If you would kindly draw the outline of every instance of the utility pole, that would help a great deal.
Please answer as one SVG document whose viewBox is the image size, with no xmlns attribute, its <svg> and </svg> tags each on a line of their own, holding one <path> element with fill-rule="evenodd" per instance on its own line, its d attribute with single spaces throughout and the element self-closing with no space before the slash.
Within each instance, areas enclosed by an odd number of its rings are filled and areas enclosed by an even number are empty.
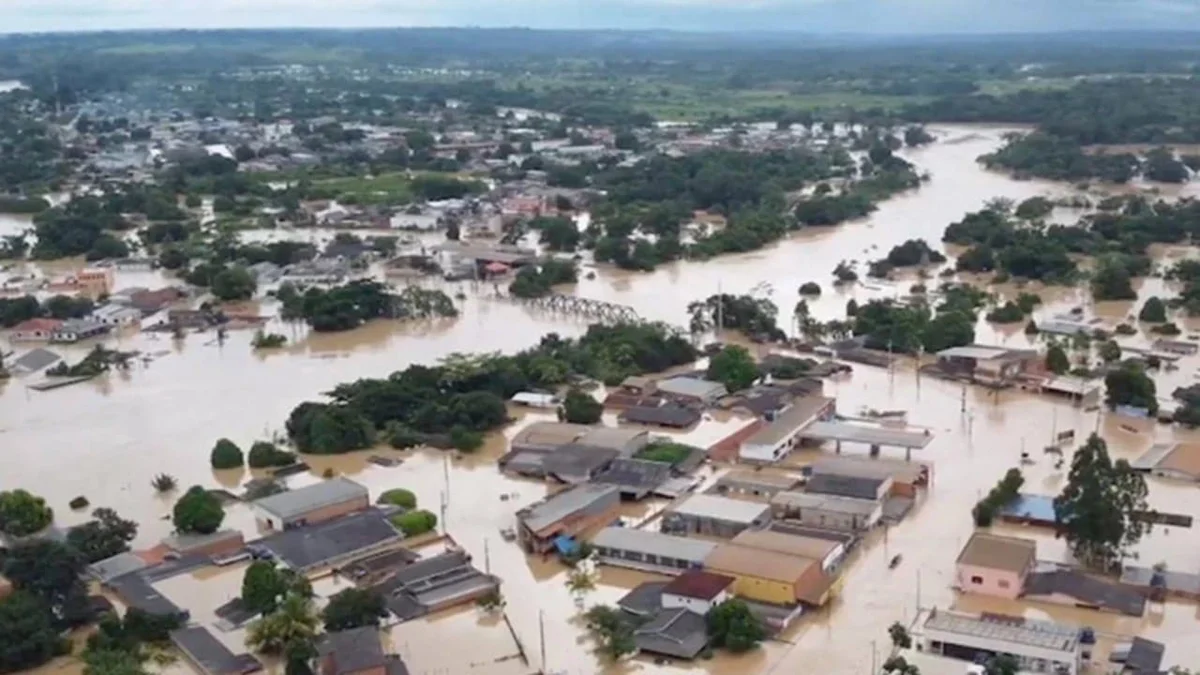
<svg viewBox="0 0 1200 675">
<path fill-rule="evenodd" d="M 485 565 L 485 573 L 490 574 L 490 561 L 489 540 L 485 537 L 484 543 Z"/>
<path fill-rule="evenodd" d="M 540 642 L 541 664 L 541 668 L 543 675 L 548 675 L 549 671 L 546 662 L 546 650 L 544 624 L 544 612 L 539 609 L 539 630 Z"/>
</svg>

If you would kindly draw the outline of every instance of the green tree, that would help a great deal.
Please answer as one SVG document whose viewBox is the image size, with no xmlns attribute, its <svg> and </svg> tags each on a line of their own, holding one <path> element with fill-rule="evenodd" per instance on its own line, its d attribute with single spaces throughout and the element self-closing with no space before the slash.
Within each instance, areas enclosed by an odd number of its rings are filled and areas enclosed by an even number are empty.
<svg viewBox="0 0 1200 675">
<path fill-rule="evenodd" d="M 199 485 L 194 485 L 175 504 L 173 510 L 173 524 L 178 532 L 186 534 L 210 534 L 216 532 L 220 527 L 224 519 L 225 515 L 222 505 L 218 499 Z"/>
<path fill-rule="evenodd" d="M 596 605 L 588 610 L 584 616 L 589 629 L 596 638 L 599 645 L 597 651 L 613 661 L 618 660 L 625 655 L 634 653 L 637 649 L 633 633 L 633 624 L 620 611 L 606 605 Z"/>
<path fill-rule="evenodd" d="M 234 443 L 228 439 L 222 437 L 215 444 L 211 452 L 210 459 L 212 468 L 217 469 L 229 469 L 242 467 L 244 463 L 244 458 L 242 450 Z"/>
<path fill-rule="evenodd" d="M 99 508 L 92 512 L 93 519 L 83 524 L 70 528 L 67 534 L 67 542 L 81 554 L 86 562 L 93 563 L 130 550 L 130 544 L 136 536 L 138 529 L 136 522 L 123 519 L 111 508 Z"/>
<path fill-rule="evenodd" d="M 1017 675 L 1020 671 L 1020 665 L 1016 659 L 1012 656 L 1007 654 L 1000 654 L 989 659 L 985 665 L 985 671 L 986 675 Z"/>
<path fill-rule="evenodd" d="M 66 628 L 80 625 L 91 618 L 87 597 L 87 590 L 81 579 L 87 563 L 79 552 L 65 543 L 49 540 L 37 539 L 14 546 L 9 549 L 0 572 L 11 581 L 18 591 L 25 591 L 37 597 L 50 609 L 57 627 Z"/>
<path fill-rule="evenodd" d="M 247 569 L 243 578 L 241 593 L 240 597 L 243 605 L 249 610 L 257 613 L 266 614 L 273 612 L 289 589 L 289 583 L 282 571 L 273 562 L 267 561 L 255 561 Z"/>
<path fill-rule="evenodd" d="M 257 289 L 255 276 L 244 267 L 238 266 L 224 268 L 212 278 L 210 289 L 215 297 L 223 301 L 246 300 L 252 298 Z"/>
<path fill-rule="evenodd" d="M 901 649 L 907 649 L 912 647 L 912 639 L 906 627 L 901 623 L 897 621 L 890 626 L 888 630 L 889 636 L 894 646 Z"/>
<path fill-rule="evenodd" d="M 69 652 L 69 644 L 60 634 L 54 623 L 50 607 L 35 595 L 22 591 L 17 591 L 0 601 L 0 644 L 0 673 L 8 673 L 32 669 L 45 663 L 57 656 Z"/>
<path fill-rule="evenodd" d="M 326 632 L 332 632 L 368 626 L 379 626 L 381 619 L 387 615 L 384 598 L 378 593 L 367 589 L 349 588 L 337 593 L 330 598 L 328 603 L 322 611 L 322 618 Z"/>
<path fill-rule="evenodd" d="M 11 536 L 20 537 L 27 536 L 38 532 L 49 526 L 53 520 L 53 512 L 43 499 L 23 489 L 0 492 L 0 532 Z"/>
<path fill-rule="evenodd" d="M 1070 359 L 1061 345 L 1054 343 L 1049 346 L 1045 358 L 1045 366 L 1047 370 L 1058 375 L 1064 374 L 1070 371 Z"/>
<path fill-rule="evenodd" d="M 706 375 L 707 379 L 724 384 L 728 391 L 733 392 L 744 390 L 754 383 L 760 376 L 758 367 L 748 350 L 740 346 L 727 346 L 711 357 Z"/>
<path fill-rule="evenodd" d="M 1096 300 L 1132 300 L 1137 298 L 1137 294 L 1132 285 L 1132 277 L 1127 264 L 1121 256 L 1104 256 L 1098 262 L 1092 278 L 1092 292 Z"/>
<path fill-rule="evenodd" d="M 319 625 L 319 619 L 314 609 L 312 600 L 299 594 L 288 594 L 275 610 L 252 623 L 247 632 L 246 645 L 255 651 L 269 655 L 281 655 L 290 660 L 314 649 Z"/>
<path fill-rule="evenodd" d="M 1161 323 L 1167 321 L 1166 305 L 1163 300 L 1156 296 L 1150 296 L 1142 307 L 1138 316 L 1139 321 L 1151 323 Z"/>
<path fill-rule="evenodd" d="M 1134 360 L 1128 360 L 1109 370 L 1105 377 L 1106 393 L 1106 403 L 1111 409 L 1121 405 L 1147 409 L 1151 415 L 1156 413 L 1158 408 L 1155 381 L 1146 373 L 1142 364 Z"/>
<path fill-rule="evenodd" d="M 750 610 L 744 601 L 737 599 L 729 599 L 710 610 L 706 618 L 711 646 L 723 648 L 735 653 L 742 653 L 756 648 L 766 637 L 766 631 L 760 621 Z"/>
<path fill-rule="evenodd" d="M 418 502 L 416 496 L 412 491 L 401 488 L 395 488 L 383 492 L 377 500 L 381 503 L 394 505 L 404 509 L 409 510 L 416 508 Z"/>
<path fill-rule="evenodd" d="M 577 388 L 572 387 L 565 396 L 561 410 L 561 416 L 564 421 L 576 424 L 594 424 L 600 422 L 605 407 L 591 395 Z"/>
<path fill-rule="evenodd" d="M 1097 434 L 1092 434 L 1084 445 L 1074 453 L 1066 487 L 1054 500 L 1056 519 L 1074 556 L 1084 564 L 1105 571 L 1112 569 L 1140 540 L 1150 526 L 1138 519 L 1138 514 L 1148 510 L 1146 485 L 1142 475 L 1134 471 L 1125 460 L 1111 461 L 1106 444 Z"/>
<path fill-rule="evenodd" d="M 1108 340 L 1100 344 L 1098 351 L 1100 358 L 1106 363 L 1112 363 L 1121 359 L 1122 352 L 1119 344 L 1112 340 Z"/>
<path fill-rule="evenodd" d="M 393 525 L 399 529 L 407 536 L 412 537 L 432 531 L 436 528 L 438 519 L 436 515 L 426 510 L 418 509 L 392 516 L 390 520 Z"/>
<path fill-rule="evenodd" d="M 274 444 L 266 441 L 257 441 L 252 445 L 247 457 L 247 464 L 252 468 L 284 467 L 296 463 L 296 457 L 293 453 L 283 450 Z"/>
</svg>

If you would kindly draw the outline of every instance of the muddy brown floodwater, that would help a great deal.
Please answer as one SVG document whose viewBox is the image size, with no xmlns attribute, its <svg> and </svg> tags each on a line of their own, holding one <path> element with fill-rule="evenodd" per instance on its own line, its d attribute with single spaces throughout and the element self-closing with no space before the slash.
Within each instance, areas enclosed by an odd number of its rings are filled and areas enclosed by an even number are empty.
<svg viewBox="0 0 1200 675">
<path fill-rule="evenodd" d="M 382 376 L 415 362 L 432 362 L 453 352 L 514 351 L 536 342 L 544 333 L 579 334 L 585 324 L 489 297 L 491 288 L 467 290 L 459 320 L 417 325 L 380 321 L 351 333 L 307 336 L 286 326 L 272 327 L 297 339 L 274 354 L 253 354 L 248 332 L 236 332 L 221 346 L 209 335 L 191 335 L 181 342 L 148 334 L 125 334 L 112 342 L 158 356 L 126 373 L 46 393 L 34 393 L 15 379 L 0 387 L 0 490 L 23 486 L 43 495 L 54 505 L 60 526 L 80 522 L 86 514 L 70 512 L 66 502 L 79 494 L 141 522 L 137 545 L 151 545 L 168 532 L 170 499 L 155 495 L 148 482 L 163 471 L 188 484 L 232 487 L 251 478 L 251 472 L 213 472 L 208 453 L 218 436 L 245 445 L 279 431 L 293 406 L 354 378 Z M 918 605 L 951 605 L 1062 618 L 1117 632 L 1138 633 L 1167 642 L 1166 664 L 1200 662 L 1200 641 L 1193 640 L 1196 605 L 1172 602 L 1138 620 L 1027 604 L 1009 607 L 977 599 L 957 600 L 949 585 L 957 552 L 973 530 L 969 509 L 1028 448 L 1036 463 L 1025 468 L 1027 491 L 1053 494 L 1065 479 L 1040 452 L 1055 430 L 1102 431 L 1116 457 L 1133 458 L 1153 440 L 1183 433 L 1134 422 L 1129 432 L 1116 421 L 1050 399 L 1015 393 L 994 396 L 916 375 L 911 369 L 884 370 L 857 365 L 851 377 L 826 385 L 842 413 L 854 414 L 862 407 L 908 410 L 911 423 L 930 428 L 937 437 L 917 458 L 934 464 L 934 485 L 908 518 L 866 547 L 847 568 L 844 589 L 829 607 L 806 617 L 785 635 L 750 655 L 668 666 L 641 659 L 606 669 L 616 672 L 823 673 L 846 675 L 869 672 L 873 640 L 882 652 L 889 623 L 911 619 Z M 431 510 L 446 499 L 444 525 L 456 540 L 504 580 L 507 614 L 530 659 L 529 667 L 510 659 L 516 648 L 503 625 L 471 609 L 393 630 L 392 643 L 421 672 L 531 672 L 540 666 L 539 616 L 544 617 L 546 670 L 582 674 L 605 670 L 592 655 L 560 565 L 529 559 L 497 533 L 513 523 L 513 511 L 544 496 L 547 487 L 500 476 L 493 461 L 526 418 L 497 435 L 477 455 L 459 459 L 432 451 L 386 452 L 405 458 L 400 467 L 380 468 L 365 461 L 368 454 L 309 458 L 313 473 L 292 480 L 303 484 L 330 467 L 378 491 L 395 486 L 410 487 Z M 828 282 L 838 261 L 876 259 L 905 239 L 922 238 L 938 246 L 945 226 L 996 195 L 1014 199 L 1070 194 L 1071 187 L 1039 182 L 1019 182 L 980 169 L 974 158 L 999 146 L 1003 128 L 938 127 L 941 142 L 905 155 L 933 178 L 919 190 L 890 200 L 868 219 L 835 228 L 809 230 L 760 252 L 667 266 L 649 274 L 601 273 L 574 289 L 578 295 L 630 305 L 644 317 L 684 325 L 686 303 L 716 292 L 745 293 L 766 284 L 786 325 L 801 282 L 817 280 L 826 292 L 810 306 L 822 319 L 841 315 L 847 300 L 902 295 L 911 282 L 877 283 L 833 291 Z M 1187 532 L 1158 527 L 1138 549 L 1143 564 L 1164 561 L 1177 570 L 1200 568 L 1200 548 L 1187 543 Z M 1133 309 L 1135 303 L 1104 303 L 1093 308 L 1085 293 L 1074 289 L 1046 289 L 1048 314 L 1078 305 L 1114 324 Z M 1200 517 L 1200 495 L 1195 488 L 1151 479 L 1150 505 Z M 172 585 L 175 600 L 208 611 L 238 591 L 233 583 Z M 612 601 L 648 576 L 605 569 L 587 604 Z M 1019 326 L 1002 330 L 980 325 L 978 342 L 1027 345 Z M 1040 558 L 1063 559 L 1063 544 L 1036 530 L 1020 532 L 1039 541 Z M 1160 380 L 1160 392 L 1191 381 L 1198 358 Z M 712 421 L 688 438 L 704 445 L 728 431 L 729 421 Z M 120 274 L 117 287 L 162 283 L 156 274 Z M 251 531 L 252 519 L 243 507 L 231 507 L 228 523 Z M 1162 280 L 1149 279 L 1142 291 L 1165 292 Z M 0 233 L 21 228 L 21 222 L 0 219 Z M 46 672 L 78 668 L 60 660 Z M 887 562 L 900 553 L 904 563 L 890 571 Z M 1185 249 L 1162 250 L 1164 256 L 1190 255 Z M 85 347 L 65 349 L 75 359 Z M 222 636 L 236 648 L 237 634 Z"/>
</svg>

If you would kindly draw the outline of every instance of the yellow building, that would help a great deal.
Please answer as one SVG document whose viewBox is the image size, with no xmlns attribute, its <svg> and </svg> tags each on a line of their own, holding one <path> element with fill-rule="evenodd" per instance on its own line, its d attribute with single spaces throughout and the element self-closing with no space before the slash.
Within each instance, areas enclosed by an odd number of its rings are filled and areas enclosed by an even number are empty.
<svg viewBox="0 0 1200 675">
<path fill-rule="evenodd" d="M 808 604 L 823 604 L 830 588 L 829 579 L 823 573 L 819 561 L 812 558 L 728 543 L 718 546 L 706 559 L 704 565 L 706 571 L 733 577 L 736 581 L 732 589 L 736 595 L 752 600 L 783 606 L 792 606 L 802 601 Z"/>
</svg>

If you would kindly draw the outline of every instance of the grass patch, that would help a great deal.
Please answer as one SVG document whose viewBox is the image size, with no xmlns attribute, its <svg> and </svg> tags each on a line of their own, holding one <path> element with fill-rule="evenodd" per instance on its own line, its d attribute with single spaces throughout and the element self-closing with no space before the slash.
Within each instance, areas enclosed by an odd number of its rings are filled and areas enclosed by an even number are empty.
<svg viewBox="0 0 1200 675">
<path fill-rule="evenodd" d="M 319 181 L 314 184 L 338 195 L 338 200 L 343 203 L 369 205 L 399 205 L 413 202 L 413 194 L 411 180 L 407 174 L 402 172 L 393 172 L 370 177 L 358 176 L 335 178 Z"/>
<path fill-rule="evenodd" d="M 101 55 L 123 56 L 144 55 L 155 55 L 178 54 L 194 51 L 194 45 L 187 44 L 136 43 L 125 45 L 101 48 L 96 50 L 96 54 Z"/>
<path fill-rule="evenodd" d="M 687 459 L 696 449 L 692 446 L 670 442 L 652 442 L 637 452 L 635 457 L 642 460 L 662 462 L 675 466 Z"/>
</svg>

